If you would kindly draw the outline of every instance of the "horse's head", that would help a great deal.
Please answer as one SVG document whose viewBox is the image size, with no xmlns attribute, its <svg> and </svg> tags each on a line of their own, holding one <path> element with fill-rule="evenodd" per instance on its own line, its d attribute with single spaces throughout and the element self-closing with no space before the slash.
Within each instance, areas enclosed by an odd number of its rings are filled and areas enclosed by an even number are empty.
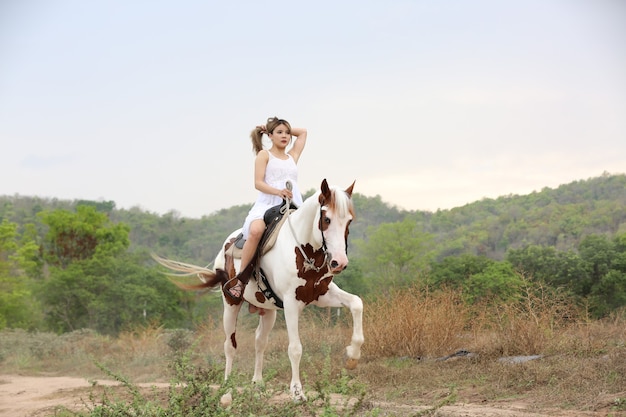
<svg viewBox="0 0 626 417">
<path fill-rule="evenodd" d="M 329 265 L 333 273 L 338 273 L 347 267 L 348 263 L 347 250 L 347 242 L 349 231 L 349 226 L 354 217 L 354 209 L 351 198 L 354 182 L 345 191 L 334 187 L 330 188 L 325 178 L 321 185 L 321 191 L 318 198 L 320 207 L 319 228 L 322 234 L 322 240 L 329 259 Z"/>
</svg>

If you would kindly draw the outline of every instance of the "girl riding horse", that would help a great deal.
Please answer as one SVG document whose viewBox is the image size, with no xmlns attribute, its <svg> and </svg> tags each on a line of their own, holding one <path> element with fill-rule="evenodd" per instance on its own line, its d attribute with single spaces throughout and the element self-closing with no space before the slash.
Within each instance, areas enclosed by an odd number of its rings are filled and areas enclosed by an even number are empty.
<svg viewBox="0 0 626 417">
<path fill-rule="evenodd" d="M 251 268 L 247 268 L 250 264 L 254 257 L 260 240 L 265 230 L 265 224 L 263 217 L 267 210 L 281 203 L 284 199 L 288 199 L 298 208 L 302 203 L 302 197 L 297 182 L 298 171 L 297 163 L 305 146 L 307 138 L 307 130 L 303 128 L 294 128 L 285 120 L 275 117 L 267 119 L 267 124 L 258 126 L 251 132 L 253 148 L 256 154 L 254 173 L 254 184 L 259 193 L 256 201 L 245 220 L 242 231 L 245 241 L 241 258 L 242 271 L 225 285 L 225 294 L 235 303 L 241 302 L 244 289 L 250 277 Z M 263 149 L 262 140 L 263 134 L 268 134 L 272 144 L 269 149 Z M 296 139 L 291 149 L 287 151 L 294 135 Z M 287 188 L 286 182 L 291 182 L 293 188 Z"/>
</svg>

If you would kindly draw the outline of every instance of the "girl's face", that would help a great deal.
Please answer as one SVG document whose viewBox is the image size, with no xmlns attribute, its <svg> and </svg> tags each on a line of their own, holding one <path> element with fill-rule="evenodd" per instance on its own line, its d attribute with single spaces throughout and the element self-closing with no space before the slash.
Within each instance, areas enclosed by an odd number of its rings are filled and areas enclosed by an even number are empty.
<svg viewBox="0 0 626 417">
<path fill-rule="evenodd" d="M 285 148 L 289 144 L 291 140 L 291 135 L 286 125 L 281 124 L 276 127 L 272 133 L 269 133 L 269 136 L 274 146 L 281 148 Z"/>
</svg>

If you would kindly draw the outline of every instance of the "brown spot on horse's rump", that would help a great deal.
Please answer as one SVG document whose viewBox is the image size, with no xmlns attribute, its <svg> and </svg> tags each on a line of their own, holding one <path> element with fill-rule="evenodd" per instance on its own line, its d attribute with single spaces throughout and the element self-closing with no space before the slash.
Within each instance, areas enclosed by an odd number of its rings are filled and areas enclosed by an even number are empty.
<svg viewBox="0 0 626 417">
<path fill-rule="evenodd" d="M 225 258 L 225 269 L 228 274 L 228 277 L 231 278 L 235 276 L 236 272 L 234 264 L 234 259 L 228 250 L 234 243 L 236 238 L 232 238 L 229 242 L 226 243 L 224 248 Z"/>
</svg>

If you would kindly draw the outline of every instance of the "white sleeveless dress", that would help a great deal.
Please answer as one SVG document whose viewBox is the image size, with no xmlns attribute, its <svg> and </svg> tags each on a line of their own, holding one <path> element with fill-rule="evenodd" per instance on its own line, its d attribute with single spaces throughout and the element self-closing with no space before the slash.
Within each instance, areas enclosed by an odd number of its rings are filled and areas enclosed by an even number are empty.
<svg viewBox="0 0 626 417">
<path fill-rule="evenodd" d="M 289 153 L 287 159 L 283 160 L 274 156 L 268 150 L 269 158 L 266 168 L 264 181 L 269 185 L 280 190 L 286 188 L 286 181 L 291 181 L 293 188 L 292 187 L 293 198 L 292 202 L 297 208 L 301 205 L 303 201 L 301 193 L 297 183 L 298 174 L 297 165 Z M 249 212 L 245 220 L 242 231 L 245 239 L 249 237 L 250 224 L 255 220 L 262 219 L 266 211 L 270 208 L 282 203 L 283 201 L 280 196 L 267 194 L 260 191 L 255 203 Z"/>
</svg>

